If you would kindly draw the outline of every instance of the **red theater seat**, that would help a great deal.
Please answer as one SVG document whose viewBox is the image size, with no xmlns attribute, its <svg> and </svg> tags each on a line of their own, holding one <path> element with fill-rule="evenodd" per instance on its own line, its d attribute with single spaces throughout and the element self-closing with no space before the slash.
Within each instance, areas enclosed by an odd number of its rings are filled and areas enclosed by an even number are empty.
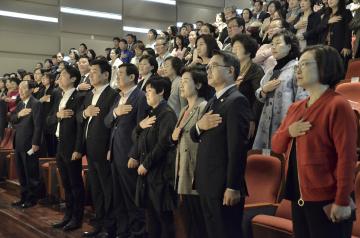
<svg viewBox="0 0 360 238">
<path fill-rule="evenodd" d="M 283 199 L 278 207 L 274 216 L 266 215 L 259 215 L 255 216 L 252 220 L 252 224 L 253 238 L 291 238 L 292 236 L 291 205 L 290 201 Z"/>
</svg>

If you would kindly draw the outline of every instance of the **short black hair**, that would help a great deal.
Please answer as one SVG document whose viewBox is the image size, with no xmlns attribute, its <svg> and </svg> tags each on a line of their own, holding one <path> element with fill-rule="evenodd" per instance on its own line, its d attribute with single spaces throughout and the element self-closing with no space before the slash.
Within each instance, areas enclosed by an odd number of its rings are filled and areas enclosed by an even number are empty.
<svg viewBox="0 0 360 238">
<path fill-rule="evenodd" d="M 205 26 L 209 29 L 211 35 L 212 34 L 214 37 L 216 30 L 215 26 L 213 26 L 213 25 L 209 23 L 206 23 L 202 25 L 202 27 Z"/>
<path fill-rule="evenodd" d="M 166 57 L 165 62 L 168 61 L 170 61 L 172 67 L 176 73 L 177 76 L 181 76 L 181 72 L 184 67 L 184 64 L 182 60 L 177 57 L 176 57 L 171 56 L 167 58 Z"/>
<path fill-rule="evenodd" d="M 150 48 L 146 48 L 143 50 L 147 52 L 149 56 L 151 56 L 155 57 L 156 55 L 155 51 L 153 50 L 155 49 Z"/>
<path fill-rule="evenodd" d="M 88 60 L 89 64 L 90 62 L 90 60 L 88 56 L 84 54 L 85 55 L 80 55 L 79 60 L 83 58 Z"/>
<path fill-rule="evenodd" d="M 122 64 L 118 67 L 119 69 L 124 67 L 126 70 L 126 74 L 129 76 L 133 74 L 135 76 L 134 81 L 135 84 L 137 84 L 139 76 L 139 72 L 137 67 L 136 66 L 136 65 L 129 63 L 124 63 Z"/>
<path fill-rule="evenodd" d="M 82 46 L 86 49 L 88 49 L 86 44 L 85 43 L 81 43 L 80 46 Z"/>
<path fill-rule="evenodd" d="M 54 74 L 53 74 L 50 72 L 45 72 L 43 77 L 44 77 L 48 78 L 51 86 L 53 86 L 55 81 L 55 77 Z"/>
<path fill-rule="evenodd" d="M 137 39 L 136 35 L 130 33 L 125 36 L 130 36 L 135 42 Z"/>
<path fill-rule="evenodd" d="M 112 72 L 111 66 L 106 59 L 96 59 L 91 62 L 92 67 L 94 65 L 98 65 L 100 68 L 101 73 L 109 72 L 108 73 L 108 80 L 110 80 Z"/>
<path fill-rule="evenodd" d="M 254 2 L 254 6 L 256 2 L 257 4 L 257 2 L 260 3 L 260 6 L 263 6 L 263 1 L 259 0 L 255 0 Z"/>
<path fill-rule="evenodd" d="M 238 34 L 232 39 L 231 46 L 233 46 L 235 42 L 238 42 L 242 44 L 245 50 L 246 55 L 247 54 L 250 54 L 250 58 L 253 59 L 256 55 L 256 53 L 258 49 L 258 44 L 255 39 L 254 39 L 250 36 L 246 34 Z"/>
<path fill-rule="evenodd" d="M 158 35 L 157 31 L 155 29 L 151 29 L 147 32 L 152 32 L 155 38 L 156 39 Z"/>
<path fill-rule="evenodd" d="M 45 70 L 39 68 L 35 68 L 34 71 L 34 73 L 39 70 L 41 71 L 39 72 L 43 75 L 45 71 Z"/>
<path fill-rule="evenodd" d="M 163 98 L 167 101 L 169 97 L 171 92 L 171 82 L 169 78 L 165 77 L 157 76 L 153 76 L 146 82 L 145 87 L 149 86 L 154 89 L 155 89 L 156 93 L 158 94 L 162 92 L 163 92 Z"/>
<path fill-rule="evenodd" d="M 289 52 L 288 56 L 290 59 L 294 59 L 298 57 L 300 53 L 300 49 L 299 42 L 296 36 L 291 32 L 287 30 L 282 30 L 274 34 L 274 35 L 272 39 L 274 40 L 274 38 L 282 36 L 284 37 L 284 40 L 286 44 L 291 46 L 290 52 Z"/>
<path fill-rule="evenodd" d="M 178 35 L 175 37 L 174 48 L 177 49 L 179 48 L 177 44 L 176 43 L 176 38 L 180 39 L 182 48 L 183 49 L 187 47 L 186 42 L 184 36 L 180 35 Z"/>
<path fill-rule="evenodd" d="M 219 50 L 219 47 L 217 42 L 214 37 L 213 37 L 210 35 L 202 35 L 198 37 L 196 41 L 196 47 L 198 42 L 202 38 L 207 46 L 207 54 L 208 58 L 211 58 L 213 55 L 213 51 L 215 50 Z"/>
<path fill-rule="evenodd" d="M 54 59 L 55 58 L 56 59 L 57 58 L 57 54 L 54 55 L 53 54 L 51 58 Z"/>
<path fill-rule="evenodd" d="M 230 22 L 235 20 L 237 23 L 238 27 L 241 27 L 242 26 L 244 30 L 245 28 L 245 22 L 243 18 L 241 17 L 235 16 L 237 17 L 234 17 L 230 18 L 227 22 L 228 25 Z"/>
<path fill-rule="evenodd" d="M 146 50 L 145 49 L 145 46 L 143 42 L 138 41 L 136 42 L 135 42 L 133 47 L 135 51 L 136 47 L 137 48 L 141 50 L 142 51 Z"/>
<path fill-rule="evenodd" d="M 249 13 L 249 19 L 252 19 L 253 15 L 252 11 L 248 8 L 244 8 L 242 11 L 241 16 L 243 16 L 243 12 L 246 11 L 250 12 Z"/>
<path fill-rule="evenodd" d="M 158 67 L 158 63 L 155 57 L 154 57 L 150 55 L 144 55 L 139 59 L 139 63 L 144 60 L 147 60 L 152 67 L 153 65 L 153 70 L 151 70 L 151 71 L 153 75 L 157 73 Z"/>
<path fill-rule="evenodd" d="M 44 62 L 44 64 L 48 62 L 50 64 L 51 64 L 52 67 L 53 63 L 51 59 L 45 59 Z M 56 57 L 55 56 L 55 58 L 56 58 Z"/>
<path fill-rule="evenodd" d="M 195 65 L 195 66 L 186 67 L 182 69 L 181 75 L 188 72 L 190 74 L 195 85 L 200 84 L 202 84 L 201 85 L 200 89 L 195 89 L 198 93 L 198 97 L 201 97 L 207 100 L 214 96 L 214 88 L 208 85 L 207 76 L 207 74 L 204 68 L 205 67 L 200 67 Z"/>
<path fill-rule="evenodd" d="M 303 54 L 306 52 L 312 52 L 315 60 L 317 64 L 319 75 L 319 82 L 324 85 L 329 85 L 330 88 L 334 88 L 340 81 L 344 79 L 345 75 L 344 64 L 342 59 L 340 55 L 336 49 L 330 46 L 324 45 L 315 45 L 311 46 L 307 46 L 301 54 Z"/>
<path fill-rule="evenodd" d="M 77 87 L 81 79 L 81 75 L 78 69 L 75 67 L 71 65 L 65 65 L 63 70 L 67 72 L 70 76 L 70 78 L 71 78 L 75 77 L 76 79 L 74 83 L 74 87 Z"/>
<path fill-rule="evenodd" d="M 25 81 L 23 82 L 27 82 L 28 88 L 29 89 L 33 89 L 37 87 L 38 85 L 33 81 Z"/>
<path fill-rule="evenodd" d="M 21 82 L 21 80 L 19 78 L 15 77 L 10 77 L 9 80 L 11 82 L 15 82 L 18 86 Z"/>
<path fill-rule="evenodd" d="M 271 4 L 274 4 L 276 12 L 277 11 L 281 11 L 281 5 L 280 1 L 274 0 L 272 1 L 270 1 L 267 7 L 267 11 L 269 7 Z"/>
<path fill-rule="evenodd" d="M 204 22 L 205 21 L 199 20 L 195 22 L 195 24 L 199 23 L 204 24 Z"/>
<path fill-rule="evenodd" d="M 30 80 L 34 80 L 34 74 L 30 72 L 28 72 L 23 76 L 25 77 L 26 76 L 30 76 Z M 41 69 L 40 70 L 41 72 Z"/>
<path fill-rule="evenodd" d="M 92 57 L 91 61 L 92 60 L 96 58 L 96 54 L 94 50 L 93 49 L 89 49 L 88 52 L 89 53 L 90 53 Z M 81 58 L 81 57 L 80 56 L 80 58 Z"/>
<path fill-rule="evenodd" d="M 114 36 L 113 41 L 117 40 L 116 41 L 120 42 L 120 38 L 119 37 L 115 37 Z"/>
<path fill-rule="evenodd" d="M 178 31 L 178 30 L 177 26 L 173 25 L 170 25 L 169 27 L 171 30 L 171 34 L 172 32 L 171 36 L 173 37 L 177 35 Z"/>
<path fill-rule="evenodd" d="M 123 44 L 128 44 L 126 40 L 124 39 L 122 39 L 119 41 L 125 43 Z"/>
<path fill-rule="evenodd" d="M 225 66 L 230 66 L 234 68 L 234 81 L 237 79 L 240 73 L 240 62 L 238 58 L 231 52 L 219 50 L 214 50 L 213 54 L 222 57 L 223 61 Z"/>
</svg>

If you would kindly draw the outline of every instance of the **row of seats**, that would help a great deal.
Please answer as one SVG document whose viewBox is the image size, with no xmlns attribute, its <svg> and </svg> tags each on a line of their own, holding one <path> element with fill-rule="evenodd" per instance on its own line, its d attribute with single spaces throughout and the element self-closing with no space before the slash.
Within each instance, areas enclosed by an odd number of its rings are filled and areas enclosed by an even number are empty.
<svg viewBox="0 0 360 238">
<path fill-rule="evenodd" d="M 292 224 L 291 209 L 291 203 L 287 200 L 282 200 L 277 206 L 276 212 L 274 216 L 262 214 L 255 216 L 252 220 L 252 229 L 254 238 L 291 238 L 293 234 Z M 360 171 L 360 162 L 358 162 L 357 167 L 358 167 L 358 171 L 356 175 L 355 185 L 355 189 L 356 211 L 356 215 L 357 219 L 353 225 L 352 238 L 360 238 Z"/>
</svg>

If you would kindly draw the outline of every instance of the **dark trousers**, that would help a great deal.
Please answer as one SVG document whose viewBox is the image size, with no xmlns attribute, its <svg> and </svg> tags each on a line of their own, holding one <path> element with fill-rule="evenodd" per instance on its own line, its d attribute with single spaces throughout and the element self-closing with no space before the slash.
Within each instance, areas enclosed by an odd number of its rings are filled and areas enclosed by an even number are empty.
<svg viewBox="0 0 360 238">
<path fill-rule="evenodd" d="M 237 204 L 233 206 L 223 206 L 223 199 L 217 198 L 212 198 L 204 197 L 200 196 L 200 201 L 205 221 L 207 232 L 208 238 L 237 238 L 242 237 L 242 220 L 243 216 L 244 204 L 245 199 L 241 197 L 241 201 Z"/>
<path fill-rule="evenodd" d="M 44 133 L 44 138 L 45 142 L 46 154 L 44 154 L 48 157 L 55 157 L 57 152 L 57 143 L 58 141 L 55 135 L 56 134 L 50 134 L 46 133 L 45 135 Z"/>
<path fill-rule="evenodd" d="M 116 216 L 117 224 L 117 233 L 120 238 L 125 237 L 140 237 L 144 235 L 145 231 L 145 211 L 142 209 L 137 207 L 135 203 L 135 195 L 136 189 L 137 173 L 136 169 L 129 169 L 125 166 L 117 165 L 114 160 L 111 165 L 112 171 L 113 184 L 114 200 L 114 208 Z M 114 154 L 115 159 L 117 154 Z"/>
<path fill-rule="evenodd" d="M 37 194 L 39 194 L 41 186 L 40 178 L 39 173 L 39 165 L 38 152 L 33 154 L 30 156 L 25 152 L 15 151 L 16 165 L 17 173 L 19 180 L 21 188 L 21 200 L 28 201 L 32 202 L 37 200 L 38 198 Z"/>
<path fill-rule="evenodd" d="M 172 211 L 157 211 L 154 207 L 150 199 L 148 197 L 147 200 L 147 218 L 148 238 L 174 238 L 175 236 L 174 216 Z"/>
<path fill-rule="evenodd" d="M 65 216 L 79 222 L 81 222 L 83 218 L 84 208 L 84 193 L 85 195 L 84 185 L 82 177 L 82 159 L 71 161 L 71 158 L 65 156 L 58 152 L 56 159 L 62 183 L 65 193 L 65 203 L 66 205 Z"/>
<path fill-rule="evenodd" d="M 349 219 L 338 223 L 334 223 L 330 220 L 328 218 L 323 209 L 324 206 L 331 202 L 315 202 L 307 203 L 306 201 L 303 207 L 298 206 L 297 202 L 292 202 L 292 215 L 294 235 L 295 238 L 350 238 L 351 236 L 353 221 L 353 219 Z"/>
<path fill-rule="evenodd" d="M 106 159 L 106 154 L 101 160 L 92 158 L 88 153 L 87 157 L 88 161 L 88 171 L 90 187 L 92 198 L 93 205 L 95 209 L 96 217 L 96 227 L 103 228 L 108 230 L 112 229 L 115 225 L 115 220 L 113 216 L 113 207 L 112 205 L 113 201 L 112 199 L 113 193 L 111 169 L 110 163 Z"/>
<path fill-rule="evenodd" d="M 185 224 L 187 236 L 189 238 L 196 238 L 200 237 L 205 238 L 207 237 L 205 221 L 204 220 L 203 212 L 201 208 L 200 200 L 199 196 L 195 195 L 181 195 L 182 197 L 183 207 L 182 205 L 184 219 L 183 220 Z"/>
</svg>

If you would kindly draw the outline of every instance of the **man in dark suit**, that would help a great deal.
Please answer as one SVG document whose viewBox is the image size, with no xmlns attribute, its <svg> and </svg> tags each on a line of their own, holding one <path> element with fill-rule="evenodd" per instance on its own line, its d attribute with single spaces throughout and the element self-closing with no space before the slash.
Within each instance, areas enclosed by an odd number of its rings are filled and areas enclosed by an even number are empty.
<svg viewBox="0 0 360 238">
<path fill-rule="evenodd" d="M 240 64 L 238 59 L 231 53 L 223 51 L 215 51 L 214 55 L 211 59 L 207 68 L 209 85 L 215 88 L 216 94 L 208 103 L 204 110 L 205 114 L 203 116 L 190 131 L 192 139 L 196 142 L 199 142 L 198 155 L 195 176 L 196 189 L 199 192 L 201 204 L 205 219 L 208 236 L 211 238 L 235 238 L 242 237 L 241 227 L 245 197 L 247 193 L 245 178 L 246 157 L 248 148 L 249 121 L 251 117 L 251 110 L 247 99 L 237 89 L 235 81 L 239 74 L 240 70 Z"/>
<path fill-rule="evenodd" d="M 265 19 L 270 16 L 270 14 L 264 11 L 263 10 L 263 1 L 261 0 L 255 0 L 254 3 L 254 9 L 253 14 L 255 19 L 260 20 L 258 21 L 263 22 L 264 20 Z"/>
<path fill-rule="evenodd" d="M 43 123 L 42 106 L 40 102 L 32 96 L 32 91 L 35 85 L 32 81 L 22 81 L 19 86 L 19 92 L 21 100 L 16 107 L 15 111 L 11 115 L 10 121 L 14 126 L 16 131 L 14 141 L 17 175 L 18 175 L 21 188 L 21 199 L 11 205 L 16 206 L 20 206 L 23 208 L 28 208 L 36 205 L 37 199 L 37 193 L 39 193 L 40 188 L 39 165 L 39 155 L 42 138 L 42 128 Z"/>
<path fill-rule="evenodd" d="M 81 76 L 81 79 L 78 86 L 77 85 L 77 90 L 82 94 L 80 95 L 85 96 L 92 88 L 91 84 L 90 83 L 90 76 L 89 78 L 90 72 L 90 64 L 88 56 L 84 55 L 81 55 L 78 62 L 78 65 Z"/>
<path fill-rule="evenodd" d="M 110 148 L 108 158 L 111 162 L 114 193 L 114 204 L 117 220 L 117 235 L 120 237 L 142 237 L 145 230 L 145 216 L 144 211 L 136 206 L 135 201 L 135 196 L 137 176 L 136 168 L 139 166 L 137 160 L 129 158 L 130 150 L 134 151 L 135 149 L 131 139 L 133 130 L 140 121 L 145 118 L 148 107 L 146 100 L 145 93 L 141 90 L 137 88 L 137 82 L 139 75 L 138 69 L 135 65 L 125 63 L 119 66 L 117 81 L 120 91 L 120 97 L 118 97 L 109 113 L 105 119 L 105 123 L 108 128 L 112 128 L 112 133 L 110 139 Z"/>
<path fill-rule="evenodd" d="M 55 134 L 58 140 L 58 149 L 56 159 L 61 179 L 65 192 L 65 202 L 66 206 L 63 220 L 52 225 L 55 228 L 63 228 L 64 231 L 69 231 L 81 228 L 84 210 L 84 186 L 82 178 L 82 159 L 83 143 L 82 139 L 83 133 L 83 125 L 76 120 L 76 114 L 81 108 L 84 97 L 75 89 L 80 80 L 80 72 L 74 67 L 66 64 L 59 77 L 59 86 L 63 91 L 62 95 L 55 98 L 53 106 L 47 118 L 47 124 L 56 128 Z"/>
<path fill-rule="evenodd" d="M 108 234 L 104 237 L 111 237 L 115 236 L 115 223 L 112 217 L 112 182 L 110 162 L 106 160 L 109 147 L 109 141 L 111 130 L 105 126 L 104 120 L 117 96 L 117 93 L 109 85 L 109 80 L 111 76 L 111 67 L 106 60 L 94 60 L 91 65 L 90 76 L 91 85 L 95 88 L 85 96 L 83 108 L 77 115 L 79 122 L 84 123 L 84 147 L 88 162 L 88 167 L 90 187 L 92 195 L 92 199 L 96 214 L 96 224 L 92 232 L 86 232 L 82 235 L 86 237 L 92 237 L 98 235 L 102 229 L 107 230 Z"/>
</svg>

